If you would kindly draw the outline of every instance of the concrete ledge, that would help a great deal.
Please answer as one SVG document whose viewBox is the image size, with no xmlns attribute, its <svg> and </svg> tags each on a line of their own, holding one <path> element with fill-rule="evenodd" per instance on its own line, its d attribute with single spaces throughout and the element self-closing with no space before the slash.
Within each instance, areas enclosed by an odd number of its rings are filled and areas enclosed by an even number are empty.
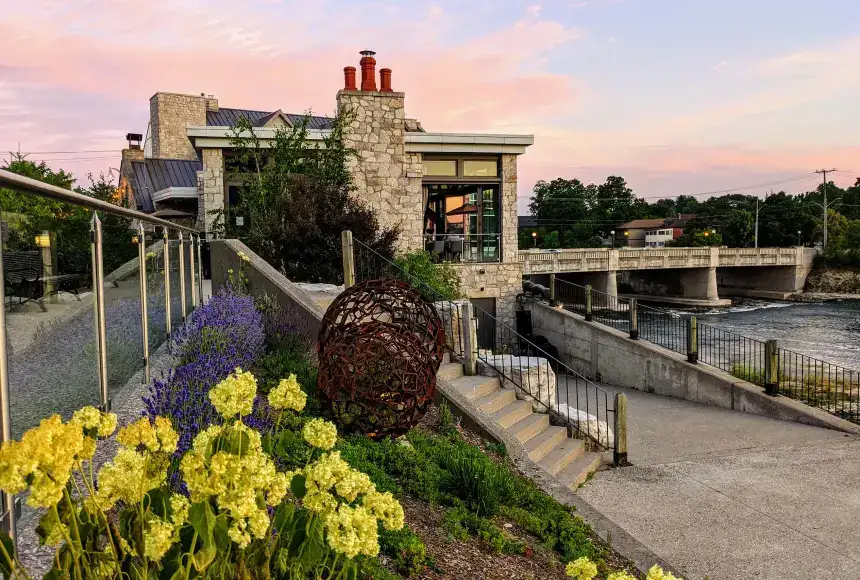
<svg viewBox="0 0 860 580">
<path fill-rule="evenodd" d="M 313 298 L 238 240 L 212 240 L 211 245 L 211 267 L 213 292 L 225 286 L 228 279 L 228 268 L 238 273 L 241 265 L 248 280 L 248 292 L 257 298 L 266 294 L 276 299 L 282 308 L 295 314 L 293 322 L 299 332 L 316 341 L 325 311 Z M 243 262 L 238 256 L 238 252 L 242 252 L 248 256 L 249 262 Z"/>
<path fill-rule="evenodd" d="M 530 459 L 522 443 L 508 433 L 472 402 L 456 389 L 452 387 L 450 381 L 437 377 L 436 402 L 447 401 L 453 413 L 461 418 L 465 426 L 488 439 L 505 445 L 508 455 L 520 473 L 532 481 L 543 491 L 560 503 L 573 508 L 578 516 L 590 525 L 597 535 L 618 552 L 633 562 L 637 569 L 645 573 L 655 564 L 659 565 L 665 570 L 674 572 L 677 568 L 664 561 L 644 545 L 543 469 Z"/>
<path fill-rule="evenodd" d="M 532 301 L 528 307 L 532 313 L 533 333 L 543 335 L 558 348 L 560 360 L 576 371 L 595 381 L 724 408 L 856 434 L 860 434 L 860 426 L 785 396 L 772 397 L 765 394 L 763 388 L 737 378 L 726 372 L 702 363 L 692 364 L 686 361 L 686 356 L 642 340 L 631 340 L 626 333 L 594 322 L 587 322 L 580 316 L 559 308 Z"/>
</svg>

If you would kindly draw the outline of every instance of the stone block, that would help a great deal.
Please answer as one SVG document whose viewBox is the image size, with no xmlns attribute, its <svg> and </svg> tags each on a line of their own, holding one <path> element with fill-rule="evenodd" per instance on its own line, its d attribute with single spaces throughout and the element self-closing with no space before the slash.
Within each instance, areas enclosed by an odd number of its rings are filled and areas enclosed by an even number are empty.
<svg viewBox="0 0 860 580">
<path fill-rule="evenodd" d="M 549 409 L 555 409 L 557 401 L 556 376 L 546 359 L 537 357 L 522 357 L 506 355 L 482 354 L 479 358 L 480 374 L 493 377 L 499 376 L 503 388 L 514 388 L 518 399 L 531 402 L 534 411 L 544 413 Z"/>
<path fill-rule="evenodd" d="M 614 434 L 611 427 L 606 422 L 593 415 L 564 404 L 558 404 L 558 411 L 559 415 L 566 419 L 584 435 L 587 434 L 601 445 L 607 448 L 611 448 L 614 444 Z"/>
</svg>

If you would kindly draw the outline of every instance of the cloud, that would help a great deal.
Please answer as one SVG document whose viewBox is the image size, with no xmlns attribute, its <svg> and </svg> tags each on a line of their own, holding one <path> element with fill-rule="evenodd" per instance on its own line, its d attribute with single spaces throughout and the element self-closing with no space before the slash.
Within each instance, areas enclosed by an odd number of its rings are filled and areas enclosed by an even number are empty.
<svg viewBox="0 0 860 580">
<path fill-rule="evenodd" d="M 526 10 L 527 14 L 528 14 L 534 17 L 539 17 L 542 9 L 541 5 L 535 4 L 537 5 L 532 5 L 527 7 Z"/>
<path fill-rule="evenodd" d="M 575 2 L 571 4 L 571 8 L 576 9 L 583 8 L 587 6 L 588 5 L 588 1 L 584 0 L 583 1 Z"/>
</svg>

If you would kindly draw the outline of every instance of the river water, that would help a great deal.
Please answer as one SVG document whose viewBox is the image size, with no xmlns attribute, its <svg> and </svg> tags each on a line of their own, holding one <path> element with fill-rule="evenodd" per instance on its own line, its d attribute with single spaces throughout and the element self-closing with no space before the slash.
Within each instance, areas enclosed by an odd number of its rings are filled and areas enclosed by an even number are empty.
<svg viewBox="0 0 860 580">
<path fill-rule="evenodd" d="M 818 303 L 798 303 L 774 302 L 746 299 L 736 299 L 733 307 L 718 309 L 696 309 L 686 310 L 674 309 L 668 311 L 680 315 L 695 314 L 701 323 L 743 336 L 761 341 L 776 339 L 783 348 L 855 370 L 860 370 L 860 300 L 846 300 Z"/>
</svg>

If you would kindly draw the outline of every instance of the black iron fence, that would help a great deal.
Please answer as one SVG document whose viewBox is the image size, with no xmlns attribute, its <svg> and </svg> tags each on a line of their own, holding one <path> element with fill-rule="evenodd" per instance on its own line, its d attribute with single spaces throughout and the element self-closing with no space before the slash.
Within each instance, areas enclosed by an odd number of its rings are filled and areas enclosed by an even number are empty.
<svg viewBox="0 0 860 580">
<path fill-rule="evenodd" d="M 782 394 L 860 425 L 860 371 L 848 368 L 779 347 L 776 341 L 763 341 L 702 323 L 694 316 L 680 314 L 639 304 L 631 299 L 623 299 L 606 295 L 591 288 L 556 279 L 554 283 L 554 298 L 568 310 L 582 315 L 586 318 L 620 330 L 628 330 L 631 336 L 686 355 L 690 362 L 701 362 L 722 370 L 738 378 L 763 387 L 772 395 Z"/>
<path fill-rule="evenodd" d="M 500 378 L 503 386 L 514 386 L 519 398 L 524 397 L 588 441 L 593 449 L 613 451 L 618 461 L 618 444 L 613 433 L 615 422 L 615 398 L 606 391 L 565 365 L 543 344 L 516 332 L 511 326 L 496 316 L 471 304 L 468 300 L 442 294 L 425 279 L 407 272 L 388 258 L 379 254 L 360 240 L 354 238 L 352 244 L 356 282 L 386 277 L 407 282 L 419 291 L 427 301 L 435 305 L 445 325 L 446 349 L 454 359 L 463 360 L 468 354 L 465 320 L 471 317 L 474 322 L 474 331 L 493 329 L 490 348 L 477 348 L 476 361 L 479 372 Z"/>
</svg>

